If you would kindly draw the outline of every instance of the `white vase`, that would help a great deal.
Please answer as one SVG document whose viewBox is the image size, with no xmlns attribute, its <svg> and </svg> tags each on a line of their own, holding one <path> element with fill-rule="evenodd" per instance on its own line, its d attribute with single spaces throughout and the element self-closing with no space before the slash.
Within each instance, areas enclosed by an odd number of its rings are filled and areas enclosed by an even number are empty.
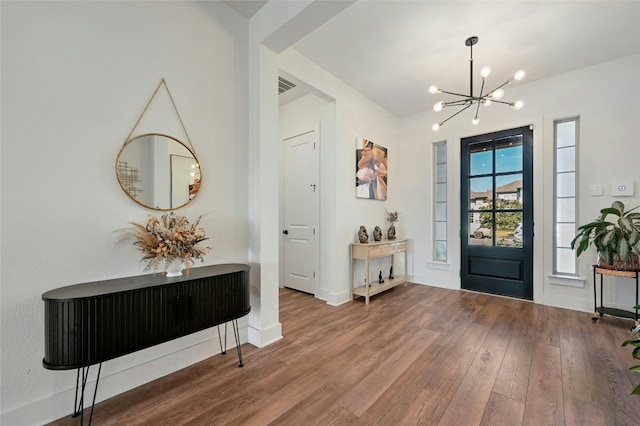
<svg viewBox="0 0 640 426">
<path fill-rule="evenodd" d="M 170 261 L 166 260 L 166 277 L 177 277 L 182 275 L 183 266 L 183 262 L 181 258 L 175 258 Z"/>
</svg>

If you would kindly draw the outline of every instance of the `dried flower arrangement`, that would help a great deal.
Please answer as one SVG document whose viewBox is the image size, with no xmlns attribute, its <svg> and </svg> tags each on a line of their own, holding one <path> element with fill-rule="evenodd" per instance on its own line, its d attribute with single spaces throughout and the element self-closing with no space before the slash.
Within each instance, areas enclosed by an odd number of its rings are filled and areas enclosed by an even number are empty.
<svg viewBox="0 0 640 426">
<path fill-rule="evenodd" d="M 385 213 L 386 219 L 390 224 L 394 224 L 392 223 L 399 221 L 398 215 L 400 214 L 396 211 L 394 211 L 390 212 L 385 209 Z"/>
<path fill-rule="evenodd" d="M 184 216 L 171 213 L 157 217 L 148 213 L 146 224 L 131 222 L 132 227 L 124 231 L 123 238 L 134 238 L 134 243 L 143 254 L 141 261 L 147 261 L 147 265 L 144 270 L 155 272 L 161 268 L 166 273 L 168 264 L 178 258 L 182 259 L 187 274 L 194 263 L 195 259 L 204 260 L 203 256 L 211 251 L 211 247 L 202 247 L 197 245 L 208 239 L 203 229 L 199 227 L 201 215 L 193 224 Z"/>
</svg>

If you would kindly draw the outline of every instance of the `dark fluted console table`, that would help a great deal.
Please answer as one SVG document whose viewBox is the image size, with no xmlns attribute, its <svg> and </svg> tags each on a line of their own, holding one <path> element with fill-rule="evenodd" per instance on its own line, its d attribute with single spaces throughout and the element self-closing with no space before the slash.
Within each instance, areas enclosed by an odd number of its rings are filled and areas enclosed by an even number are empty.
<svg viewBox="0 0 640 426">
<path fill-rule="evenodd" d="M 232 322 L 240 366 L 243 367 L 237 320 L 250 312 L 249 276 L 249 264 L 222 264 L 191 269 L 189 274 L 169 279 L 161 274 L 153 274 L 94 282 L 58 288 L 42 294 L 45 305 L 45 354 L 42 365 L 47 369 L 56 370 L 78 369 L 74 410 L 74 416 L 82 416 L 84 404 L 84 391 L 90 366 L 100 364 L 94 392 L 91 415 L 93 411 L 102 362 L 215 326 Z M 222 353 L 226 353 L 226 331 L 224 349 L 218 326 L 218 332 Z"/>
</svg>

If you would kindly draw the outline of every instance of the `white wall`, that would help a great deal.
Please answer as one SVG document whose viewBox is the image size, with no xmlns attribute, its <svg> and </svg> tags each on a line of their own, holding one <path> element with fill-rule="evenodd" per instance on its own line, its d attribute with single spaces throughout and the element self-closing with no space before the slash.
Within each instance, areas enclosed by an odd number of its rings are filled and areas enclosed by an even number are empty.
<svg viewBox="0 0 640 426">
<path fill-rule="evenodd" d="M 398 153 L 403 143 L 397 139 L 398 129 L 398 119 L 394 116 L 340 80 L 323 70 L 293 49 L 289 49 L 279 55 L 279 63 L 282 70 L 322 94 L 323 98 L 333 99 L 335 104 L 335 130 L 327 129 L 330 133 L 325 144 L 325 131 L 322 139 L 320 188 L 321 196 L 320 256 L 321 268 L 320 280 L 321 296 L 330 304 L 342 304 L 350 298 L 350 276 L 349 245 L 357 240 L 357 231 L 360 225 L 365 225 L 371 235 L 376 224 L 386 230 L 384 210 L 403 210 L 398 200 L 402 190 L 398 176 L 402 173 Z M 389 198 L 385 202 L 355 198 L 355 161 L 356 137 L 369 139 L 389 149 Z M 371 269 L 375 271 L 379 269 L 388 270 L 387 259 L 372 262 Z M 398 237 L 412 237 L 403 225 L 402 216 L 398 227 Z M 357 265 L 356 277 L 364 276 L 361 265 Z M 304 120 L 305 113 L 299 111 L 295 116 Z"/>
<path fill-rule="evenodd" d="M 578 115 L 581 120 L 579 155 L 579 224 L 595 217 L 600 209 L 615 200 L 608 190 L 610 181 L 619 178 L 630 179 L 636 183 L 636 196 L 620 199 L 629 206 L 640 205 L 640 170 L 637 165 L 640 154 L 640 84 L 636 78 L 640 69 L 640 56 L 635 55 L 548 79 L 510 88 L 505 97 L 526 100 L 525 110 L 517 111 L 498 105 L 481 111 L 481 126 L 473 126 L 462 116 L 450 122 L 435 134 L 430 126 L 441 118 L 430 111 L 398 120 L 290 48 L 280 55 L 280 69 L 336 100 L 336 116 L 335 161 L 322 161 L 321 176 L 335 176 L 335 202 L 323 205 L 321 215 L 335 215 L 335 226 L 320 229 L 321 240 L 331 240 L 325 254 L 333 254 L 332 272 L 320 278 L 335 283 L 327 299 L 329 303 L 338 304 L 348 299 L 350 277 L 348 245 L 356 240 L 356 230 L 361 223 L 370 230 L 376 225 L 384 226 L 383 209 L 400 211 L 399 235 L 411 239 L 409 271 L 415 282 L 456 289 L 460 288 L 459 197 L 459 170 L 460 138 L 532 124 L 534 128 L 534 212 L 535 225 L 534 250 L 534 300 L 539 303 L 590 312 L 593 308 L 591 266 L 595 260 L 594 251 L 579 258 L 579 276 L 572 280 L 552 276 L 553 152 L 553 121 Z M 355 159 L 354 140 L 356 135 L 369 138 L 389 148 L 390 160 L 389 199 L 385 202 L 356 199 L 351 185 Z M 433 262 L 432 227 L 432 143 L 448 141 L 448 209 L 449 263 Z M 632 282 L 606 277 L 611 284 L 605 291 L 605 299 L 611 306 L 629 309 L 634 296 Z M 607 190 L 604 197 L 590 197 L 589 187 L 595 184 L 603 185 Z M 383 269 L 387 266 L 373 265 L 372 270 Z M 301 119 L 304 115 L 298 111 L 293 115 Z M 429 105 L 436 101 L 428 98 L 424 102 Z"/>
<path fill-rule="evenodd" d="M 178 212 L 194 217 L 204 213 L 202 222 L 214 251 L 206 257 L 205 264 L 247 261 L 246 108 L 246 19 L 243 24 L 233 12 L 227 15 L 219 8 L 207 13 L 198 5 L 182 2 L 1 2 L 2 83 L 1 176 L 1 322 L 2 424 L 40 424 L 72 413 L 75 371 L 50 371 L 43 368 L 43 304 L 41 294 L 56 287 L 103 279 L 141 274 L 144 267 L 134 246 L 114 246 L 118 230 L 134 220 L 143 220 L 148 212 L 124 195 L 115 177 L 115 163 L 117 154 L 161 78 L 165 77 L 202 166 L 203 183 L 196 201 Z M 217 337 L 209 330 L 108 362 L 103 366 L 98 401 L 219 352 Z M 149 116 L 137 131 L 161 131 L 183 137 L 180 129 Z M 247 341 L 246 319 L 241 336 Z"/>
<path fill-rule="evenodd" d="M 555 77 L 507 89 L 504 98 L 525 100 L 526 107 L 519 112 L 497 105 L 481 109 L 481 126 L 475 127 L 470 124 L 471 114 L 464 113 L 448 122 L 437 133 L 430 130 L 431 124 L 445 117 L 430 111 L 402 119 L 400 123 L 401 157 L 402 170 L 410 171 L 400 175 L 402 190 L 400 197 L 405 223 L 414 239 L 414 278 L 417 282 L 459 289 L 459 244 L 460 210 L 459 199 L 460 181 L 459 172 L 460 138 L 530 124 L 534 124 L 534 189 L 535 251 L 534 298 L 536 302 L 590 312 L 593 308 L 591 266 L 595 261 L 595 251 L 582 255 L 579 260 L 579 274 L 582 280 L 568 280 L 552 277 L 553 157 L 553 120 L 580 116 L 578 215 L 579 224 L 595 218 L 601 208 L 608 206 L 617 198 L 629 206 L 640 205 L 640 81 L 640 55 L 634 55 Z M 432 233 L 432 144 L 444 140 L 448 141 L 448 234 L 449 240 L 448 265 L 429 262 L 433 258 Z M 633 283 L 629 280 L 608 277 L 604 280 L 613 284 L 605 289 L 605 302 L 629 310 L 629 300 L 634 300 Z M 617 178 L 634 180 L 636 188 L 635 197 L 613 198 L 609 190 L 610 182 Z M 606 195 L 592 198 L 589 191 L 590 185 L 604 185 Z M 430 105 L 439 100 L 432 96 L 424 101 Z"/>
</svg>

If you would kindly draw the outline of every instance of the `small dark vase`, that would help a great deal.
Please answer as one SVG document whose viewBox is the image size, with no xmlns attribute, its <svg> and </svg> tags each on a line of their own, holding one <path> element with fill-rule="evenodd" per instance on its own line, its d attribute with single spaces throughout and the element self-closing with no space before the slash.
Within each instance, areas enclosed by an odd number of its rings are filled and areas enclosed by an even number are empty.
<svg viewBox="0 0 640 426">
<path fill-rule="evenodd" d="M 390 240 L 392 240 L 396 238 L 396 231 L 395 227 L 392 223 L 387 232 L 387 238 Z"/>
</svg>

